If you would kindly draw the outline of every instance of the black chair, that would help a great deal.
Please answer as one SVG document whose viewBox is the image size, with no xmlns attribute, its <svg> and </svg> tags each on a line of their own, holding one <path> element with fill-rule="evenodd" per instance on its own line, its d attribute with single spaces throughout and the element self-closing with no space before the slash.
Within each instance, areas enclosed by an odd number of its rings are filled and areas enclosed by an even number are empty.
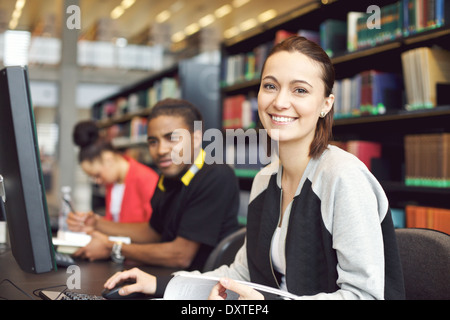
<svg viewBox="0 0 450 320">
<path fill-rule="evenodd" d="M 244 244 L 246 232 L 246 228 L 245 227 L 236 231 L 223 239 L 211 253 L 204 265 L 203 272 L 211 271 L 223 265 L 230 265 L 234 261 L 236 254 L 242 246 Z"/>
<path fill-rule="evenodd" d="M 400 257 L 402 265 L 404 277 L 406 300 L 446 300 L 450 299 L 450 236 L 442 232 L 428 229 L 408 228 L 403 229 L 396 229 L 396 234 Z"/>
</svg>

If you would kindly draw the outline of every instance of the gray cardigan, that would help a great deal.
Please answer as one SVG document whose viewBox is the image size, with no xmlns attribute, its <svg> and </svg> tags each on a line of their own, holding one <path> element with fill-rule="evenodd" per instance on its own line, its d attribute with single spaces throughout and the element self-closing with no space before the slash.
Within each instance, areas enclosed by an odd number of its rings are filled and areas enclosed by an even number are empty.
<svg viewBox="0 0 450 320">
<path fill-rule="evenodd" d="M 289 225 L 283 231 L 280 247 L 286 262 L 286 285 L 289 292 L 298 295 L 298 299 L 404 299 L 403 280 L 393 225 L 387 198 L 381 186 L 363 163 L 353 155 L 334 146 L 330 146 L 318 159 L 310 160 L 301 180 L 292 204 L 290 215 L 282 219 L 289 219 Z M 249 204 L 246 242 L 237 254 L 234 262 L 230 267 L 224 266 L 207 274 L 214 276 L 223 276 L 278 287 L 270 255 L 271 236 L 277 226 L 280 213 L 281 175 L 282 167 L 277 163 L 272 163 L 258 173 L 253 183 Z"/>
</svg>

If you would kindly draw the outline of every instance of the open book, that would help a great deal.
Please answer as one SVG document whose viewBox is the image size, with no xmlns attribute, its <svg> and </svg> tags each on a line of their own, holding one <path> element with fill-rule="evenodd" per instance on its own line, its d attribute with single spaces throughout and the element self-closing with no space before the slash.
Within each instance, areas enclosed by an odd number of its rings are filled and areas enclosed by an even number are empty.
<svg viewBox="0 0 450 320">
<path fill-rule="evenodd" d="M 188 273 L 183 273 L 171 279 L 166 288 L 163 299 L 166 300 L 207 300 L 212 289 L 218 282 L 220 278 Z M 280 297 L 283 299 L 295 299 L 296 296 L 285 291 L 266 286 L 243 281 L 234 280 L 235 281 L 251 287 L 256 290 L 263 293 L 266 292 Z M 237 293 L 227 290 L 227 300 L 236 300 L 240 297 Z"/>
</svg>

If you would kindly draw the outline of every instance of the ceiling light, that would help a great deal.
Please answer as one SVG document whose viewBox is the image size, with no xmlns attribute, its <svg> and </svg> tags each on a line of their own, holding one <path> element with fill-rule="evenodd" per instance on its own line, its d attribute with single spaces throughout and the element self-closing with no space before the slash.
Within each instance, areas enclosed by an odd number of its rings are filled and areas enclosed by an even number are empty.
<svg viewBox="0 0 450 320">
<path fill-rule="evenodd" d="M 232 5 L 236 8 L 238 8 L 248 3 L 249 2 L 251 1 L 249 0 L 233 0 L 232 3 Z"/>
<path fill-rule="evenodd" d="M 135 2 L 135 0 L 123 0 L 121 4 L 121 7 L 125 9 L 127 9 L 132 6 Z"/>
<path fill-rule="evenodd" d="M 22 14 L 22 10 L 26 3 L 26 0 L 17 0 L 16 4 L 15 5 L 15 9 L 13 12 L 12 17 L 9 23 L 9 29 L 15 29 L 17 26 L 20 18 Z"/>
<path fill-rule="evenodd" d="M 16 3 L 16 7 L 15 5 L 16 10 L 22 10 L 25 5 L 26 1 L 27 0 L 18 0 Z"/>
<path fill-rule="evenodd" d="M 173 43 L 179 42 L 185 39 L 186 36 L 185 35 L 183 31 L 180 31 L 172 35 L 171 39 Z"/>
<path fill-rule="evenodd" d="M 171 16 L 171 14 L 169 10 L 165 10 L 161 12 L 156 16 L 156 20 L 158 23 L 162 23 L 168 20 Z"/>
<path fill-rule="evenodd" d="M 240 26 L 241 31 L 245 31 L 250 29 L 254 27 L 258 24 L 256 20 L 257 19 L 251 18 L 241 23 Z"/>
<path fill-rule="evenodd" d="M 112 19 L 117 19 L 121 17 L 127 9 L 131 7 L 135 2 L 135 0 L 122 0 L 121 4 L 113 9 L 110 15 Z"/>
<path fill-rule="evenodd" d="M 215 19 L 214 15 L 210 14 L 208 14 L 199 20 L 199 24 L 201 27 L 205 27 L 211 24 L 215 21 Z"/>
<path fill-rule="evenodd" d="M 238 27 L 235 26 L 231 28 L 224 31 L 224 38 L 229 39 L 239 34 L 240 31 Z"/>
<path fill-rule="evenodd" d="M 180 1 L 176 1 L 174 4 L 170 5 L 172 6 L 170 7 L 172 12 L 174 13 L 181 10 L 184 6 L 184 2 L 182 0 L 178 0 Z"/>
<path fill-rule="evenodd" d="M 194 23 L 186 27 L 184 31 L 185 31 L 186 35 L 191 35 L 197 32 L 198 30 L 199 32 L 200 26 L 196 23 Z"/>
<path fill-rule="evenodd" d="M 122 16 L 125 11 L 121 6 L 116 7 L 113 11 L 112 11 L 110 16 L 111 16 L 112 19 L 117 19 Z"/>
<path fill-rule="evenodd" d="M 273 9 L 271 9 L 264 12 L 259 15 L 258 16 L 258 21 L 262 23 L 270 20 L 276 17 L 277 15 L 277 11 Z"/>
<path fill-rule="evenodd" d="M 216 10 L 215 9 L 215 14 L 217 18 L 221 18 L 228 14 L 232 11 L 232 7 L 228 4 L 221 7 Z"/>
<path fill-rule="evenodd" d="M 16 28 L 18 24 L 18 20 L 16 19 L 12 19 L 9 23 L 9 29 L 13 30 L 16 29 Z"/>
</svg>

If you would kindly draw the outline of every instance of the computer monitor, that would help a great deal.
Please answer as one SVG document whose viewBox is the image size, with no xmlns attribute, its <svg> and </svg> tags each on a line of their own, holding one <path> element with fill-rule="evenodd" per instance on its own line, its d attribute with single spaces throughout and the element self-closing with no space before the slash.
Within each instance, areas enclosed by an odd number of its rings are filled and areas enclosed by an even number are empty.
<svg viewBox="0 0 450 320">
<path fill-rule="evenodd" d="M 0 179 L 0 209 L 6 218 L 9 236 L 9 242 L 13 256 L 22 270 L 29 273 L 43 273 L 56 270 L 55 253 L 52 241 L 51 230 L 42 172 L 35 122 L 30 93 L 27 68 L 23 67 L 5 67 L 0 72 Z"/>
</svg>

